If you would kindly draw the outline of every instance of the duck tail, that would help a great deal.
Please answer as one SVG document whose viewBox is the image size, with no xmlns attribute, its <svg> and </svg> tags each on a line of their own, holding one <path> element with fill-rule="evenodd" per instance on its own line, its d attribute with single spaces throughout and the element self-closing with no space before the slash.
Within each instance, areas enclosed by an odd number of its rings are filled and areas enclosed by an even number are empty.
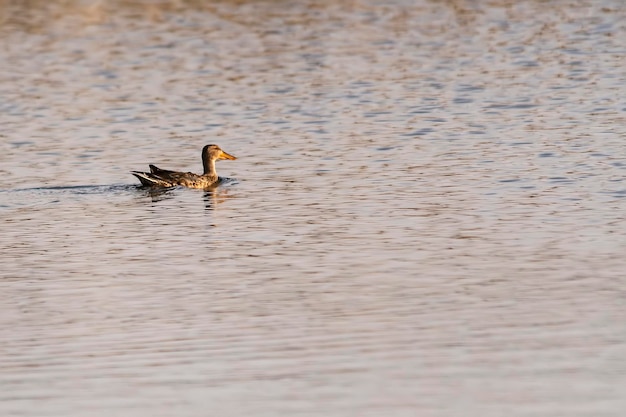
<svg viewBox="0 0 626 417">
<path fill-rule="evenodd" d="M 131 174 L 138 178 L 142 185 L 147 186 L 159 186 L 168 187 L 172 186 L 172 184 L 150 173 L 135 171 L 131 171 Z"/>
</svg>

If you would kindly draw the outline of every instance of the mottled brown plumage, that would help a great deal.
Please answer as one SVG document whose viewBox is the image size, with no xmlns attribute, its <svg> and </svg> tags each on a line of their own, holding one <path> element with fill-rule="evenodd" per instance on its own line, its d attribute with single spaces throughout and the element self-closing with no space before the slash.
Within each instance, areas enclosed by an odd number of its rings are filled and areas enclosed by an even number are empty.
<svg viewBox="0 0 626 417">
<path fill-rule="evenodd" d="M 182 172 L 167 170 L 159 168 L 154 165 L 149 165 L 150 172 L 131 171 L 132 174 L 138 178 L 143 185 L 148 186 L 166 187 L 181 186 L 192 188 L 208 188 L 218 183 L 222 180 L 217 174 L 214 161 L 223 159 L 234 160 L 238 158 L 225 152 L 218 146 L 211 144 L 204 147 L 202 151 L 202 158 L 204 170 L 202 175 L 189 172 Z"/>
</svg>

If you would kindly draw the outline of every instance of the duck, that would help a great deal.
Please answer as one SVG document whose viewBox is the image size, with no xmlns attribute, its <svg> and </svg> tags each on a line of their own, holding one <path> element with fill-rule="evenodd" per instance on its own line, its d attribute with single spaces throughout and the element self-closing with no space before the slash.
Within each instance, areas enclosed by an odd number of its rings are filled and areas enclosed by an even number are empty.
<svg viewBox="0 0 626 417">
<path fill-rule="evenodd" d="M 131 171 L 131 174 L 138 178 L 142 185 L 153 187 L 168 187 L 181 186 L 191 188 L 205 189 L 219 184 L 224 179 L 218 176 L 215 165 L 216 160 L 236 160 L 236 157 L 223 151 L 218 145 L 210 144 L 203 147 L 202 152 L 202 159 L 204 171 L 202 175 L 189 172 L 183 172 L 161 169 L 154 165 L 149 165 L 150 172 Z"/>
</svg>

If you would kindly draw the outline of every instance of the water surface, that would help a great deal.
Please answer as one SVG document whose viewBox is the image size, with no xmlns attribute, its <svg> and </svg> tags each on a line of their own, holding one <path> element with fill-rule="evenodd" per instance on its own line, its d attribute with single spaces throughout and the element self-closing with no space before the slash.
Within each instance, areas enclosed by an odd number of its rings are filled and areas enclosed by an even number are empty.
<svg viewBox="0 0 626 417">
<path fill-rule="evenodd" d="M 3 416 L 290 416 L 621 416 L 626 406 L 626 303 L 626 194 L 625 7 L 620 1 L 483 2 L 425 1 L 336 3 L 323 1 L 48 4 L 40 7 L 3 6 L 0 84 L 0 290 L 5 298 L 0 307 L 0 411 Z M 153 163 L 168 169 L 201 171 L 200 149 L 214 142 L 239 159 L 218 162 L 219 174 L 234 179 L 213 191 L 174 189 L 157 192 L 141 188 L 129 172 Z"/>
</svg>

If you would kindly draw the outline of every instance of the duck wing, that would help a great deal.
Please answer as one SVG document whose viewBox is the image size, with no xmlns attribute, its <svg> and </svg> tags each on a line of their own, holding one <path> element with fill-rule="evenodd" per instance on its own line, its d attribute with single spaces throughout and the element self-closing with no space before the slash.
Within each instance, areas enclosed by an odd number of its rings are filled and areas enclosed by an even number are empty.
<svg viewBox="0 0 626 417">
<path fill-rule="evenodd" d="M 149 166 L 151 174 L 158 174 L 156 175 L 166 174 L 164 175 L 176 173 L 176 171 L 162 169 L 154 165 L 150 164 Z"/>
<path fill-rule="evenodd" d="M 151 173 L 146 172 L 132 171 L 130 173 L 137 177 L 144 186 L 156 186 L 165 187 L 182 186 L 194 188 L 202 188 L 207 185 L 207 181 L 211 182 L 211 178 L 207 178 L 190 172 L 181 172 L 161 169 L 150 164 Z"/>
<path fill-rule="evenodd" d="M 204 177 L 190 172 L 183 172 L 164 170 L 158 170 L 157 172 L 151 175 L 161 180 L 169 183 L 173 185 L 176 185 L 193 188 L 203 188 L 209 178 Z"/>
</svg>

